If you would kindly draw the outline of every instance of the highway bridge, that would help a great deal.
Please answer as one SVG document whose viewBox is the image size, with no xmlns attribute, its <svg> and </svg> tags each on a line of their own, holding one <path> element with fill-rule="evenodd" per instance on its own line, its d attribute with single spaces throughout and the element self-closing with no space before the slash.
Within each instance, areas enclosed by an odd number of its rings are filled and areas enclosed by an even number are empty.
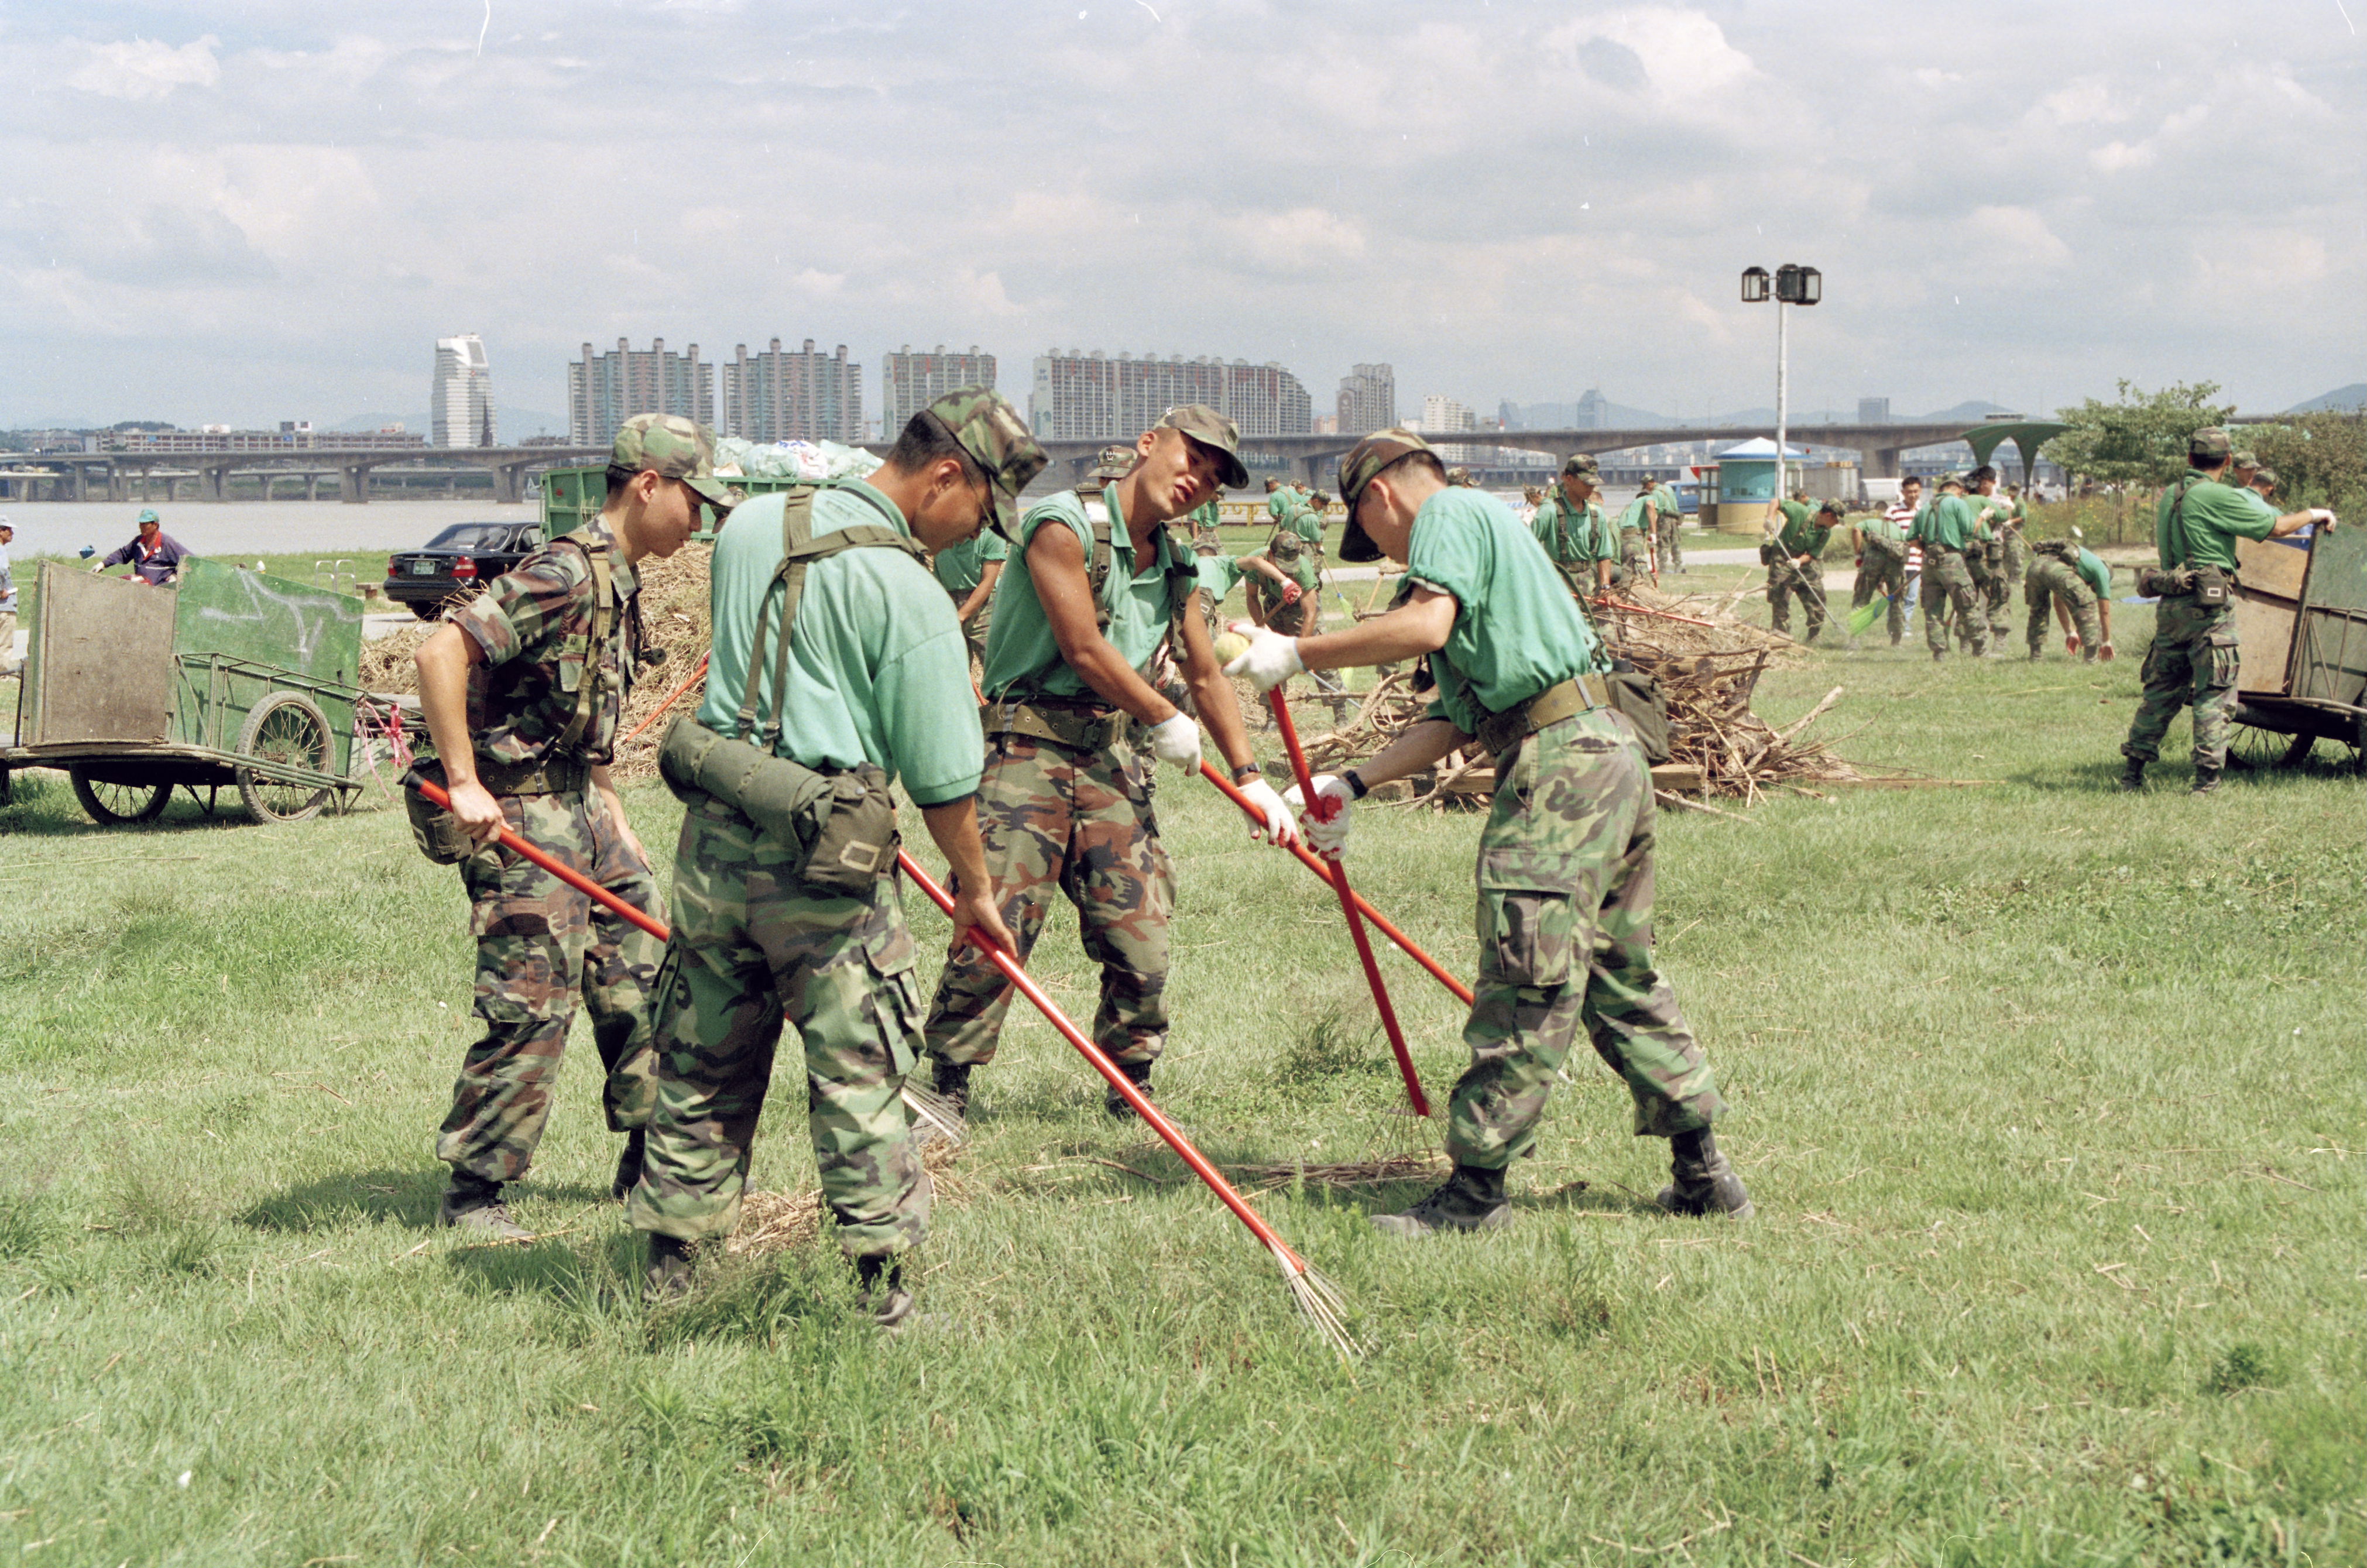
<svg viewBox="0 0 2367 1568">
<path fill-rule="evenodd" d="M 526 499 L 527 476 L 536 470 L 605 462 L 609 446 L 502 446 L 459 448 L 418 446 L 340 447 L 324 445 L 275 450 L 0 454 L 0 492 L 23 500 L 130 502 L 151 499 L 154 485 L 164 483 L 166 502 L 177 501 L 179 483 L 194 479 L 200 501 L 226 502 L 232 472 L 253 472 L 263 479 L 263 499 L 271 499 L 280 479 L 303 481 L 307 499 L 316 498 L 321 479 L 335 477 L 341 500 L 356 504 L 368 501 L 371 471 L 395 465 L 409 472 L 480 468 L 492 471 L 496 501 L 513 503 Z"/>
</svg>

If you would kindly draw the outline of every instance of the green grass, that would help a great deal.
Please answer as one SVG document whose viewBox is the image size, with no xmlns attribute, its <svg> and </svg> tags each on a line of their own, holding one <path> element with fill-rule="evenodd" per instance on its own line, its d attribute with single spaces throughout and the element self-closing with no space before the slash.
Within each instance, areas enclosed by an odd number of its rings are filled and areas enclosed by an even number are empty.
<svg viewBox="0 0 2367 1568">
<path fill-rule="evenodd" d="M 1748 823 L 1670 814 L 1659 820 L 1660 953 L 1734 1106 L 1722 1132 L 1761 1208 L 1746 1229 L 1657 1217 L 1662 1145 L 1630 1137 L 1625 1093 L 1580 1051 L 1503 1234 L 1405 1247 L 1373 1235 L 1363 1216 L 1417 1192 L 1269 1191 L 1260 1207 L 1343 1287 L 1371 1354 L 1342 1370 L 1293 1314 L 1268 1261 L 1174 1163 L 1102 1115 L 1098 1085 L 1044 1024 L 1017 1014 L 922 1262 L 924 1321 L 889 1340 L 858 1325 L 829 1244 L 720 1269 L 689 1304 L 651 1317 L 635 1303 L 636 1242 L 603 1195 L 613 1158 L 582 1035 L 520 1216 L 551 1235 L 524 1249 L 472 1249 L 429 1227 L 441 1175 L 429 1148 L 466 1038 L 469 945 L 457 879 L 418 859 L 389 810 L 272 830 L 174 811 L 148 831 L 87 828 L 62 785 L 28 782 L 7 814 L 0 1000 L 0 1553 L 28 1562 L 1169 1563 L 2327 1564 L 2367 1561 L 2367 1367 L 2361 1358 L 2361 784 L 2328 772 L 2253 779 L 2192 801 L 2179 763 L 2143 798 L 2107 794 L 2137 665 L 1931 664 L 1915 648 L 1818 657 L 1767 679 L 1761 707 L 1778 720 L 1847 685 L 1826 726 L 1852 756 L 1991 785 L 1772 800 Z M 1182 885 L 1165 1103 L 1219 1159 L 1342 1161 L 1417 1145 L 1329 895 L 1196 786 L 1168 779 L 1160 802 Z M 1432 949 L 1467 969 L 1472 816 L 1368 809 L 1353 863 L 1360 886 Z M 1385 959 L 1424 1077 L 1442 1100 L 1461 1061 L 1458 1010 L 1434 982 Z M 754 1156 L 758 1186 L 798 1190 L 812 1179 L 791 1079 Z M 1063 920 L 1039 949 L 1038 975 L 1082 1018 L 1093 979 Z M 677 808 L 649 788 L 631 796 L 645 838 L 669 843 Z M 911 898 L 932 968 L 946 927 Z"/>
</svg>

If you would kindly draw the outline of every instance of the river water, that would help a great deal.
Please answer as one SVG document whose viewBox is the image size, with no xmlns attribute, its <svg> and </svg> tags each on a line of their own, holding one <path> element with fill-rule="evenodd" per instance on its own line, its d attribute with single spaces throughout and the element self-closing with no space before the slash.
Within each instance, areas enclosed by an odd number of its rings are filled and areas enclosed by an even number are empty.
<svg viewBox="0 0 2367 1568">
<path fill-rule="evenodd" d="M 539 516 L 539 502 L 504 506 L 487 501 L 378 502 L 351 505 L 334 501 L 155 504 L 165 532 L 195 554 L 219 558 L 317 550 L 325 556 L 368 554 L 422 545 L 437 531 L 456 522 L 527 520 Z M 17 564 L 40 555 L 75 556 L 85 544 L 108 554 L 133 537 L 142 502 L 0 502 L 0 517 L 16 529 L 8 552 Z M 362 571 L 365 578 L 383 567 L 380 563 Z"/>
</svg>

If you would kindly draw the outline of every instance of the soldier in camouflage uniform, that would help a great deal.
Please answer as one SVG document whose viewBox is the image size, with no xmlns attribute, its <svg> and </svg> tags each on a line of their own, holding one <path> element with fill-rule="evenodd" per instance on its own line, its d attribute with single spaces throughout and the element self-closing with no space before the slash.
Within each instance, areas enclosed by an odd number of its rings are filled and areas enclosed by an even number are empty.
<svg viewBox="0 0 2367 1568">
<path fill-rule="evenodd" d="M 603 1100 L 610 1129 L 629 1134 L 612 1190 L 620 1199 L 638 1177 L 652 1093 L 648 996 L 661 956 L 657 940 L 493 840 L 503 827 L 662 920 L 665 905 L 607 773 L 621 705 L 643 657 L 634 567 L 645 558 L 672 556 L 698 526 L 702 503 L 728 504 L 728 490 L 712 476 L 712 434 L 685 418 L 647 414 L 629 419 L 613 444 L 606 503 L 597 517 L 527 558 L 452 616 L 415 653 L 422 707 L 458 825 L 474 847 L 459 863 L 478 950 L 473 1005 L 486 1033 L 468 1053 L 436 1151 L 454 1169 L 438 1222 L 516 1240 L 528 1235 L 510 1215 L 502 1188 L 526 1175 L 542 1132 L 579 992 L 592 1019 L 594 1041 L 607 1076 Z"/>
<path fill-rule="evenodd" d="M 1821 558 L 1833 527 L 1840 522 L 1842 502 L 1830 499 L 1811 513 L 1802 492 L 1779 507 L 1784 520 L 1779 533 L 1761 547 L 1768 568 L 1767 593 L 1771 605 L 1772 629 L 1779 634 L 1789 634 L 1790 598 L 1796 593 L 1803 604 L 1806 628 L 1804 642 L 1814 643 L 1820 632 L 1827 614 L 1826 592 L 1822 579 Z"/>
<path fill-rule="evenodd" d="M 1941 478 L 1938 494 L 1916 515 L 1913 536 L 1922 551 L 1922 604 L 1927 643 L 1934 661 L 1943 661 L 1948 650 L 1948 619 L 1951 610 L 1975 657 L 1988 657 L 1991 652 L 1985 602 L 1976 594 L 1966 560 L 1986 540 L 1981 524 L 1965 498 L 1963 479 L 1953 474 Z"/>
<path fill-rule="evenodd" d="M 1583 602 L 1626 581 L 1626 570 L 1617 558 L 1616 539 L 1599 500 L 1600 477 L 1599 461 L 1592 454 L 1571 454 L 1565 461 L 1554 491 L 1539 507 L 1529 526 L 1574 597 Z"/>
<path fill-rule="evenodd" d="M 1992 647 L 2002 651 L 2010 630 L 2009 605 L 2015 588 L 2023 584 L 2031 551 L 2022 531 L 2025 513 L 2018 501 L 1999 491 L 1996 468 L 1985 464 L 1967 474 L 1967 501 L 1989 536 L 1980 555 L 1981 571 L 1976 573 L 1976 582 L 1984 594 Z"/>
<path fill-rule="evenodd" d="M 1101 969 L 1100 1002 L 1091 1033 L 1126 1076 L 1146 1089 L 1167 1034 L 1166 982 L 1174 882 L 1152 805 L 1152 761 L 1195 772 L 1203 751 L 1199 724 L 1145 679 L 1172 638 L 1192 699 L 1240 784 L 1267 811 L 1265 832 L 1295 840 L 1295 824 L 1254 763 L 1231 683 L 1219 671 L 1206 622 L 1195 604 L 1201 578 L 1164 527 L 1225 485 L 1243 485 L 1237 426 L 1210 408 L 1189 404 L 1171 411 L 1135 443 L 1135 466 L 1093 502 L 1069 492 L 1040 502 L 1022 518 L 1001 594 L 984 680 L 987 761 L 980 792 L 986 853 L 1022 962 L 1032 950 L 1057 893 L 1077 907 L 1083 949 Z M 957 952 L 943 972 L 925 1030 L 935 1090 L 968 1112 L 973 1071 L 993 1058 L 1012 989 L 982 956 Z M 1132 1112 L 1113 1090 L 1105 1101 L 1113 1115 Z M 1138 726 L 1148 729 L 1150 757 L 1138 750 Z"/>
<path fill-rule="evenodd" d="M 1887 598 L 1887 627 L 1892 647 L 1901 644 L 1906 627 L 1908 546 L 1902 525 L 1880 510 L 1852 525 L 1857 572 L 1852 590 L 1852 609 L 1862 608 L 1878 595 Z"/>
<path fill-rule="evenodd" d="M 1646 489 L 1656 509 L 1654 545 L 1656 565 L 1659 569 L 1679 573 L 1684 573 L 1680 538 L 1683 514 L 1681 502 L 1668 481 L 1647 475 Z"/>
<path fill-rule="evenodd" d="M 2227 741 L 2228 708 L 2239 676 L 2239 648 L 2235 624 L 2236 541 L 2286 536 L 2315 522 L 2329 529 L 2337 525 L 2333 512 L 2320 507 L 2279 517 L 2254 491 L 2220 483 L 2229 466 L 2230 444 L 2225 430 L 2206 426 L 2190 437 L 2189 470 L 2162 495 L 2157 506 L 2157 539 L 2160 567 L 2172 580 L 2159 586 L 2154 640 L 2142 667 L 2143 695 L 2122 750 L 2126 761 L 2119 785 L 2125 790 L 2142 790 L 2146 766 L 2156 759 L 2168 725 L 2181 706 L 2191 705 L 2193 794 L 2208 794 L 2219 786 Z"/>
<path fill-rule="evenodd" d="M 665 777 L 687 807 L 675 862 L 676 919 L 660 981 L 656 1020 L 657 1089 L 644 1173 L 629 1200 L 630 1221 L 650 1236 L 648 1294 L 659 1300 L 688 1289 L 696 1247 L 732 1234 L 785 1021 L 798 1049 L 796 1073 L 823 1195 L 875 1322 L 891 1327 L 912 1309 L 900 1260 L 925 1235 L 932 1192 L 900 1098 L 918 1042 L 920 1005 L 895 860 L 890 782 L 901 782 L 951 870 L 956 944 L 975 933 L 1007 947 L 976 825 L 981 741 L 959 629 L 920 558 L 1008 523 L 1018 493 L 1047 460 L 1007 400 L 974 386 L 943 396 L 909 421 L 882 466 L 866 479 L 769 494 L 742 504 L 719 534 L 712 563 L 713 665 L 700 712 L 677 722 L 663 749 Z M 877 788 L 878 823 L 818 866 L 832 829 L 807 814 L 784 821 L 742 787 L 758 775 L 809 788 L 820 774 L 833 793 Z M 792 533 L 802 529 L 798 569 L 787 565 Z M 701 754 L 730 759 L 709 770 L 688 761 Z"/>
<path fill-rule="evenodd" d="M 2111 655 L 2109 570 L 2098 557 L 2082 547 L 2078 528 L 2069 538 L 2039 542 L 2025 572 L 2025 598 L 2028 608 L 2026 639 L 2031 660 L 2039 660 L 2051 613 L 2068 627 L 2076 627 L 2072 638 L 2086 663 Z"/>
<path fill-rule="evenodd" d="M 1346 840 L 1351 805 L 1373 785 L 1412 774 L 1476 740 L 1494 753 L 1499 782 L 1477 861 L 1479 979 L 1464 1037 L 1473 1059 L 1452 1093 L 1445 1145 L 1456 1167 L 1444 1185 L 1400 1214 L 1375 1217 L 1381 1229 L 1404 1236 L 1497 1226 L 1511 1219 L 1503 1188 L 1508 1166 L 1534 1150 L 1544 1107 L 1581 1023 L 1597 1052 L 1631 1089 L 1637 1134 L 1671 1140 L 1673 1180 L 1658 1200 L 1670 1213 L 1750 1215 L 1750 1200 L 1710 1132 L 1724 1107 L 1712 1070 L 1652 957 L 1654 794 L 1634 729 L 1608 707 L 1592 632 L 1549 571 L 1535 540 L 1494 498 L 1446 487 L 1434 453 L 1413 433 L 1391 429 L 1365 438 L 1342 462 L 1342 491 L 1349 509 L 1342 559 L 1367 562 L 1386 553 L 1407 565 L 1407 581 L 1389 614 L 1343 631 L 1292 640 L 1261 629 L 1227 671 L 1268 688 L 1301 669 L 1364 664 L 1424 649 L 1438 698 L 1425 720 L 1356 770 L 1313 780 L 1317 795 L 1340 807 L 1328 822 L 1305 819 L 1309 840 L 1335 854 Z"/>
</svg>

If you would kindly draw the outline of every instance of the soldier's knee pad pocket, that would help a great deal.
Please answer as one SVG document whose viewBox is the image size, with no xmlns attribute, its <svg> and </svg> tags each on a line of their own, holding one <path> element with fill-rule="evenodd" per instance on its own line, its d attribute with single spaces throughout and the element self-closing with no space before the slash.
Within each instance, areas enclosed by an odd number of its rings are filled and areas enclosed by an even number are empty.
<svg viewBox="0 0 2367 1568">
<path fill-rule="evenodd" d="M 2239 672 L 2239 647 L 2237 636 L 2232 627 L 2214 629 L 2207 636 L 2203 654 L 2207 661 L 2207 686 L 2214 692 L 2231 690 L 2237 683 Z"/>
<path fill-rule="evenodd" d="M 912 1043 L 919 1037 L 924 1018 L 914 973 L 915 950 L 909 930 L 900 922 L 866 943 L 865 962 L 870 983 L 871 1003 L 892 1072 L 900 1077 L 910 1072 L 917 1060 Z"/>
<path fill-rule="evenodd" d="M 1479 873 L 1478 931 L 1484 970 L 1503 981 L 1523 987 L 1551 988 L 1568 984 L 1573 976 L 1576 917 L 1568 881 L 1551 874 L 1536 854 L 1518 852 L 1489 852 L 1483 855 Z"/>
</svg>

